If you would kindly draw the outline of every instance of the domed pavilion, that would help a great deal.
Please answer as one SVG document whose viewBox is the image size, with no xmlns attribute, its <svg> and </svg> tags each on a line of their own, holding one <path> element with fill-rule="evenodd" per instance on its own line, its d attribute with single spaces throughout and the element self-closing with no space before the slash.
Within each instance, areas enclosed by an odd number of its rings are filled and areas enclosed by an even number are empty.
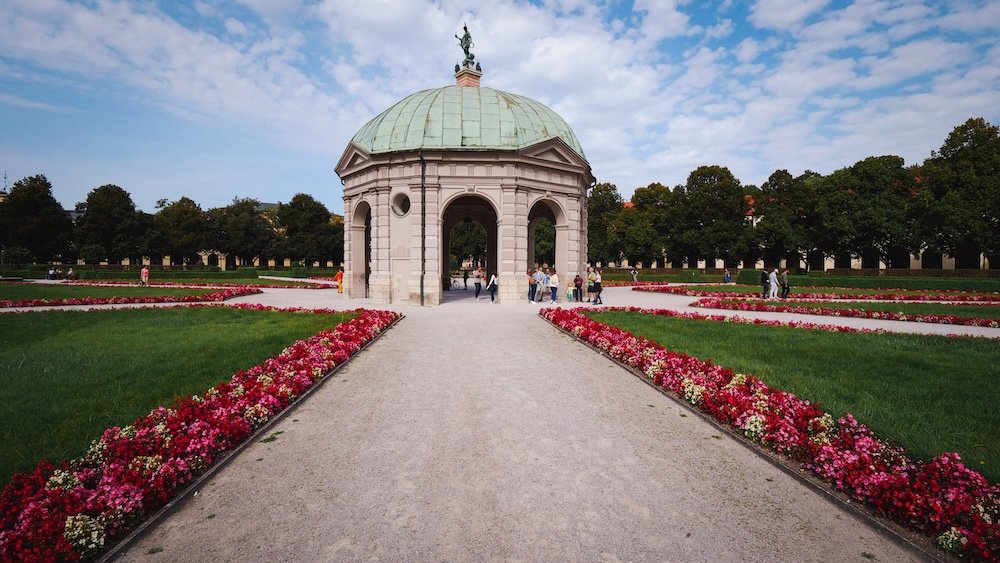
<svg viewBox="0 0 1000 563">
<path fill-rule="evenodd" d="M 462 65 L 456 65 L 456 84 L 414 93 L 390 107 L 363 126 L 351 140 L 335 168 L 344 185 L 345 235 L 345 289 L 351 297 L 366 297 L 377 303 L 439 304 L 452 276 L 449 271 L 450 235 L 456 224 L 472 221 L 481 225 L 487 234 L 486 273 L 498 273 L 500 303 L 524 303 L 527 297 L 527 271 L 534 268 L 534 228 L 546 217 L 555 226 L 555 267 L 560 275 L 562 295 L 574 274 L 585 272 L 587 253 L 587 190 L 595 182 L 579 140 L 564 119 L 543 104 L 523 96 L 480 86 L 481 68 L 469 50 L 471 42 L 467 32 L 461 44 L 467 55 Z"/>
</svg>

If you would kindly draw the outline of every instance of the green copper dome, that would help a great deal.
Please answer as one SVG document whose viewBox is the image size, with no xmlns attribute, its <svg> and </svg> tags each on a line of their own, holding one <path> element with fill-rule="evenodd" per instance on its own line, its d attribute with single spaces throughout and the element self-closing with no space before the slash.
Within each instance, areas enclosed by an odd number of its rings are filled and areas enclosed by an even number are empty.
<svg viewBox="0 0 1000 563">
<path fill-rule="evenodd" d="M 442 150 L 518 150 L 558 136 L 581 156 L 585 156 L 579 141 L 566 121 L 546 106 L 529 98 L 485 87 L 461 86 L 454 85 L 417 92 L 403 99 L 364 125 L 351 141 L 370 154 L 423 149 Z"/>
</svg>

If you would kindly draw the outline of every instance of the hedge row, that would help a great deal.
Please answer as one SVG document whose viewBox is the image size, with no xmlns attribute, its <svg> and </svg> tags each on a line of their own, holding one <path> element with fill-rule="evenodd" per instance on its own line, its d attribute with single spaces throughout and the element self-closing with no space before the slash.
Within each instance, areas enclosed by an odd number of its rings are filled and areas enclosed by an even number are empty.
<svg viewBox="0 0 1000 563">
<path fill-rule="evenodd" d="M 806 286 L 881 289 L 907 289 L 989 291 L 1000 291 L 1000 279 L 992 278 L 955 278 L 884 276 L 861 277 L 857 276 L 829 276 L 821 274 L 794 275 L 789 274 L 789 282 L 792 287 L 802 287 Z M 742 270 L 736 278 L 738 284 L 756 285 L 760 283 L 760 270 Z"/>
</svg>

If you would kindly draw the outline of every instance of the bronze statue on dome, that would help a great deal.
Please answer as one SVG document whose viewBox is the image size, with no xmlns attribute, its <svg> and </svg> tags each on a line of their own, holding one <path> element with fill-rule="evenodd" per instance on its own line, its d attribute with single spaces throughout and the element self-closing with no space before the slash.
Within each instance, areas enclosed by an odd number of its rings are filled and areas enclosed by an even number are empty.
<svg viewBox="0 0 1000 563">
<path fill-rule="evenodd" d="M 468 30 L 467 25 L 463 25 L 464 32 L 462 36 L 454 35 L 459 40 L 459 44 L 465 54 L 465 58 L 461 66 L 468 69 L 478 66 L 475 62 L 475 55 L 470 51 L 474 45 L 472 41 L 471 35 Z M 476 69 L 479 70 L 481 66 Z"/>
</svg>

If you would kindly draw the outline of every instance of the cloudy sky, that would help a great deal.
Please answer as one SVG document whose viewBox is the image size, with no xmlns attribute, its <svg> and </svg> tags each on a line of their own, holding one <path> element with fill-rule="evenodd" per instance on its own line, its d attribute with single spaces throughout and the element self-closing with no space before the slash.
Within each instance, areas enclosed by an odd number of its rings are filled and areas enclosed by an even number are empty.
<svg viewBox="0 0 1000 563">
<path fill-rule="evenodd" d="M 761 184 L 774 169 L 828 173 L 870 155 L 897 154 L 913 164 L 927 157 L 955 126 L 974 116 L 1000 124 L 1000 1 L 945 1 L 721 0 L 717 1 L 439 0 L 282 0 L 116 1 L 4 0 L 0 18 L 0 169 L 6 170 L 9 184 L 28 175 L 45 174 L 53 184 L 56 198 L 69 209 L 97 186 L 113 182 L 130 192 L 139 208 L 153 212 L 156 200 L 189 196 L 206 208 L 225 205 L 238 196 L 285 203 L 298 192 L 311 194 L 335 212 L 343 211 L 341 185 L 332 168 L 353 135 L 364 123 L 411 92 L 453 84 L 453 66 L 463 58 L 454 36 L 467 23 L 485 71 L 483 85 L 536 98 L 561 114 L 575 130 L 599 181 L 615 183 L 627 199 L 635 188 L 655 182 L 676 186 L 699 164 L 727 165 L 744 184 Z"/>
</svg>

